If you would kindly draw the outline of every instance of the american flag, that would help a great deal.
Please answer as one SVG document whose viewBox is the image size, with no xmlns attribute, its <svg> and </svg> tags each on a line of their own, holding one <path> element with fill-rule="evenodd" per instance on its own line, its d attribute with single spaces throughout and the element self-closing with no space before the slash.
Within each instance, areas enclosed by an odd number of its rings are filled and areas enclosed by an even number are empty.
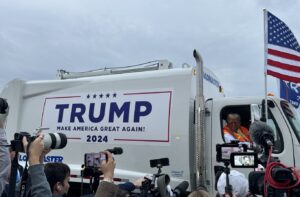
<svg viewBox="0 0 300 197">
<path fill-rule="evenodd" d="M 267 74 L 278 78 L 284 80 L 297 83 L 300 83 L 300 47 L 294 35 L 287 25 L 278 18 L 269 12 L 267 12 L 267 43 L 266 68 Z"/>
</svg>

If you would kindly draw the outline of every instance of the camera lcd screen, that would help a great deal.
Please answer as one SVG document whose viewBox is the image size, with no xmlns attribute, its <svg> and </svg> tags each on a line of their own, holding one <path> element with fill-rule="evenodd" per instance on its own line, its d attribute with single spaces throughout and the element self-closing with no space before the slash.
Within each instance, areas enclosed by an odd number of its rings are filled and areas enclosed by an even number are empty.
<svg viewBox="0 0 300 197">
<path fill-rule="evenodd" d="M 230 160 L 230 157 L 231 153 L 238 152 L 243 152 L 243 148 L 241 147 L 222 147 L 221 151 L 222 155 L 222 160 Z"/>
<path fill-rule="evenodd" d="M 232 167 L 239 168 L 254 168 L 258 166 L 258 158 L 256 153 L 232 153 L 231 155 L 230 162 Z"/>
<path fill-rule="evenodd" d="M 230 157 L 231 153 L 238 152 L 246 152 L 247 150 L 247 146 L 243 145 L 235 144 L 217 144 L 216 148 L 217 152 L 217 162 L 228 162 L 230 161 Z"/>
<path fill-rule="evenodd" d="M 85 154 L 85 166 L 87 167 L 91 167 L 96 168 L 100 167 L 102 161 L 105 160 L 106 160 L 106 155 L 103 153 L 89 153 Z"/>
</svg>

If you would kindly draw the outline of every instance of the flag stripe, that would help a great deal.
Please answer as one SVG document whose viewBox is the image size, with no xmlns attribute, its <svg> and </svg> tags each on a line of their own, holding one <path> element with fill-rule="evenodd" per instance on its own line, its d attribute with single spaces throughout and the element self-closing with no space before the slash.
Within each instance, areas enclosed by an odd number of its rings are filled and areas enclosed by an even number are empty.
<svg viewBox="0 0 300 197">
<path fill-rule="evenodd" d="M 300 72 L 300 67 L 298 66 L 296 66 L 288 64 L 283 63 L 269 59 L 267 59 L 267 63 L 268 65 L 283 69 L 295 72 Z"/>
<path fill-rule="evenodd" d="M 300 57 L 300 52 L 299 52 L 295 50 L 280 46 L 278 46 L 271 44 L 267 44 L 267 48 L 269 49 L 278 50 L 276 51 L 281 51 L 291 54 L 295 55 Z"/>
<path fill-rule="evenodd" d="M 300 74 L 299 72 L 295 72 L 279 68 L 268 65 L 267 66 L 267 70 L 269 70 L 275 72 L 280 73 L 284 75 L 293 76 L 300 78 Z"/>
<path fill-rule="evenodd" d="M 290 81 L 297 83 L 300 83 L 300 78 L 298 77 L 294 77 L 286 75 L 280 73 L 274 72 L 270 70 L 268 70 L 267 73 L 269 75 L 279 78 L 283 80 Z"/>
<path fill-rule="evenodd" d="M 271 55 L 268 54 L 267 59 L 271 59 L 271 60 L 287 64 L 291 65 L 298 66 L 300 67 L 300 61 L 296 61 L 283 58 L 277 56 Z"/>
<path fill-rule="evenodd" d="M 284 58 L 290 59 L 291 60 L 300 61 L 300 57 L 296 55 L 291 54 L 284 52 L 271 49 L 268 49 L 268 54 L 274 55 L 277 56 Z"/>
</svg>

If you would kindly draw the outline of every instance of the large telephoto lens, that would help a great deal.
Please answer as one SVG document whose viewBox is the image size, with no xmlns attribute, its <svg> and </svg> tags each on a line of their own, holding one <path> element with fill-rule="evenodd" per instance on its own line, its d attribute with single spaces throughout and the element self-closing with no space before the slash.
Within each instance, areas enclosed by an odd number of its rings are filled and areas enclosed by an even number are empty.
<svg viewBox="0 0 300 197">
<path fill-rule="evenodd" d="M 44 134 L 44 148 L 47 149 L 61 149 L 65 147 L 67 143 L 67 138 L 65 134 L 61 133 L 46 133 L 48 134 Z"/>
</svg>

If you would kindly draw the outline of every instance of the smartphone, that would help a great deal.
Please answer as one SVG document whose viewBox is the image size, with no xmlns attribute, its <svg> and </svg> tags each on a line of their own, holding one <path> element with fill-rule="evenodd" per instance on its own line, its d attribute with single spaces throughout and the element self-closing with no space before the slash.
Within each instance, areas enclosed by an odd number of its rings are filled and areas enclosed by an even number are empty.
<svg viewBox="0 0 300 197">
<path fill-rule="evenodd" d="M 84 155 L 85 159 L 85 166 L 91 168 L 99 168 L 102 162 L 102 161 L 107 160 L 107 157 L 105 153 L 87 153 Z"/>
</svg>

